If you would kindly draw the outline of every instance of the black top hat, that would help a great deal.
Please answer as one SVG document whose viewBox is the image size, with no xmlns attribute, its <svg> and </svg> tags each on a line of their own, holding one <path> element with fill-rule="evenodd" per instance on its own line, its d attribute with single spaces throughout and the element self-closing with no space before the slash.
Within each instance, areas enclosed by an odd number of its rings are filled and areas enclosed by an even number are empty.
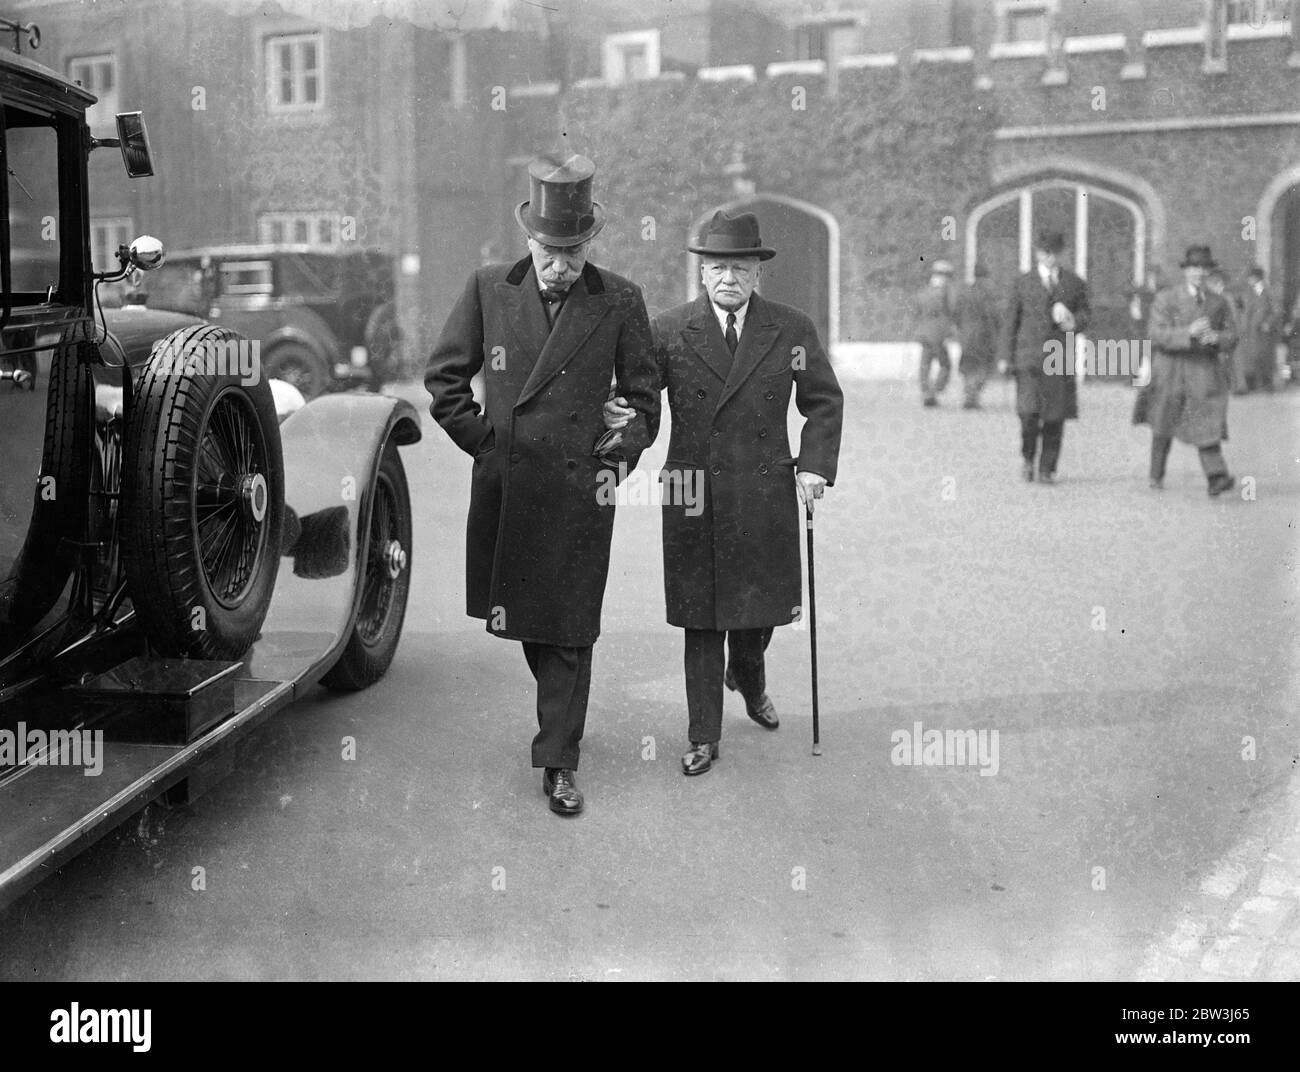
<svg viewBox="0 0 1300 1072">
<path fill-rule="evenodd" d="M 531 237 L 543 244 L 562 247 L 578 245 L 594 237 L 605 225 L 605 214 L 601 205 L 593 200 L 591 194 L 595 167 L 591 160 L 581 155 L 572 154 L 563 159 L 553 156 L 538 157 L 529 165 L 530 187 L 530 200 L 519 204 L 515 211 L 516 220 Z"/>
<path fill-rule="evenodd" d="M 1062 232 L 1044 229 L 1038 233 L 1035 243 L 1035 248 L 1047 252 L 1059 254 L 1065 248 L 1065 239 Z"/>
<path fill-rule="evenodd" d="M 719 209 L 708 222 L 702 227 L 696 244 L 687 246 L 688 251 L 697 255 L 721 257 L 756 257 L 760 260 L 766 260 L 775 256 L 776 251 L 761 244 L 757 217 L 752 213 L 740 213 L 732 217 Z"/>
<path fill-rule="evenodd" d="M 1218 267 L 1212 256 L 1210 246 L 1196 245 L 1188 248 L 1180 267 L 1202 267 L 1208 269 Z"/>
</svg>

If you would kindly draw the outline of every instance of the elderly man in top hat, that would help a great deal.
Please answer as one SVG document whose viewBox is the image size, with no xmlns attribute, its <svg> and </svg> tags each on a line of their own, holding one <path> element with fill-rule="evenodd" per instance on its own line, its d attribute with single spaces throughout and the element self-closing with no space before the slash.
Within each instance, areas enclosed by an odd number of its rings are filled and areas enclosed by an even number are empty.
<svg viewBox="0 0 1300 1072">
<path fill-rule="evenodd" d="M 1065 420 L 1077 417 L 1077 394 L 1073 358 L 1075 334 L 1085 331 L 1090 313 L 1088 289 L 1084 280 L 1059 262 L 1065 243 L 1062 233 L 1044 230 L 1034 242 L 1035 268 L 1017 278 L 1002 326 L 1001 361 L 1014 369 L 1017 387 L 1017 411 L 1021 424 L 1022 477 L 1028 482 L 1055 483 Z M 1061 360 L 1051 361 L 1053 353 Z"/>
<path fill-rule="evenodd" d="M 924 407 L 938 406 L 937 396 L 945 390 L 951 374 L 951 360 L 946 347 L 947 340 L 955 333 L 956 304 L 952 288 L 953 265 L 945 260 L 938 260 L 933 264 L 928 284 L 917 293 L 914 305 L 915 337 L 921 348 L 920 363 L 920 382 Z M 935 379 L 931 380 L 932 367 L 937 363 L 939 371 Z"/>
<path fill-rule="evenodd" d="M 1231 354 L 1236 340 L 1235 324 L 1227 299 L 1206 288 L 1206 274 L 1216 267 L 1209 246 L 1190 246 L 1182 262 L 1183 281 L 1159 292 L 1152 306 L 1150 324 L 1153 354 L 1148 421 L 1153 432 L 1149 478 L 1152 489 L 1162 488 L 1173 437 L 1197 447 L 1209 494 L 1214 497 L 1232 488 L 1236 481 L 1229 473 L 1219 444 L 1227 435 L 1226 416 L 1230 382 L 1220 366 Z"/>
<path fill-rule="evenodd" d="M 594 642 L 599 632 L 614 514 L 601 474 L 605 467 L 631 467 L 657 431 L 659 397 L 648 317 L 639 287 L 588 261 L 589 244 L 605 223 L 604 209 L 592 199 L 594 164 L 583 156 L 542 157 L 530 165 L 530 197 L 514 213 L 527 239 L 528 255 L 513 264 L 493 264 L 475 270 L 449 317 L 429 361 L 424 382 L 432 397 L 431 414 L 457 445 L 474 458 L 467 533 L 467 612 L 496 636 L 520 641 L 537 685 L 538 732 L 532 742 L 532 766 L 544 768 L 543 788 L 552 810 L 565 816 L 579 813 L 585 804 L 575 776 L 585 723 Z M 641 419 L 623 438 L 620 455 L 595 453 L 604 433 L 602 408 L 613 381 Z M 471 377 L 483 370 L 484 407 L 472 398 Z"/>
<path fill-rule="evenodd" d="M 685 775 L 704 774 L 719 756 L 725 686 L 742 695 L 749 717 L 765 729 L 776 730 L 780 719 L 766 692 L 765 653 L 774 629 L 801 616 L 800 500 L 811 505 L 835 481 L 842 422 L 842 393 L 811 319 L 796 309 L 767 300 L 757 293 L 762 263 L 776 254 L 761 242 L 757 217 L 748 212 L 731 216 L 719 210 L 688 250 L 700 256 L 704 294 L 655 318 L 653 324 L 660 383 L 668 392 L 672 432 L 663 472 L 663 553 L 668 624 L 684 628 L 689 750 L 681 759 Z M 805 420 L 798 457 L 792 457 L 786 430 L 791 393 Z M 703 510 L 672 491 L 695 474 L 703 479 Z M 606 424 L 616 429 L 635 416 L 624 397 L 606 405 Z"/>
</svg>

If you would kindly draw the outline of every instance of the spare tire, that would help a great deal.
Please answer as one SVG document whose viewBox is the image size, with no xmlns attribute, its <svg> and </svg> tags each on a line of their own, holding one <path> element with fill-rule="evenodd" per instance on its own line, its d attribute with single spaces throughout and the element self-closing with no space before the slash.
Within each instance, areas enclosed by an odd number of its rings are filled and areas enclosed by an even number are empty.
<svg viewBox="0 0 1300 1072">
<path fill-rule="evenodd" d="M 284 474 L 280 436 L 271 390 L 265 376 L 252 386 L 219 370 L 238 365 L 207 360 L 215 345 L 243 342 L 229 329 L 202 325 L 177 331 L 158 344 L 135 390 L 135 401 L 125 433 L 120 514 L 122 558 L 132 603 L 151 644 L 161 655 L 215 659 L 239 659 L 255 641 L 269 606 L 279 562 L 284 518 Z"/>
</svg>

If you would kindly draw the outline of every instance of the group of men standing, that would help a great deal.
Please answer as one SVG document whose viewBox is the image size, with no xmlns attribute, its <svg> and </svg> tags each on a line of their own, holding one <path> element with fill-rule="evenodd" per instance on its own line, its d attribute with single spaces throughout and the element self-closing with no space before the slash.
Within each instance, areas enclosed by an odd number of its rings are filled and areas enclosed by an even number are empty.
<svg viewBox="0 0 1300 1072">
<path fill-rule="evenodd" d="M 615 516 L 606 471 L 623 480 L 658 434 L 661 391 L 666 388 L 673 426 L 664 475 L 701 477 L 703 509 L 668 494 L 662 504 L 665 589 L 668 622 L 683 629 L 689 745 L 681 764 L 686 775 L 704 774 L 719 757 L 724 687 L 740 692 L 751 720 L 772 731 L 780 721 L 766 690 L 765 652 L 774 628 L 800 619 L 799 501 L 809 511 L 835 479 L 842 421 L 842 392 L 814 327 L 807 315 L 756 294 L 763 263 L 777 253 L 761 241 L 754 215 L 716 213 L 688 249 L 699 257 L 704 294 L 650 321 L 640 287 L 588 260 L 589 244 L 605 224 L 605 210 L 591 197 L 595 167 L 586 157 L 540 158 L 530 166 L 530 198 L 514 210 L 530 254 L 514 264 L 491 264 L 473 273 L 432 351 L 425 378 L 434 418 L 473 461 L 467 536 L 467 611 L 497 637 L 519 640 L 536 683 L 538 728 L 531 754 L 552 812 L 576 816 L 585 806 L 576 778 Z M 805 420 L 798 455 L 791 455 L 786 422 L 791 393 Z M 475 401 L 470 380 L 483 372 L 484 404 Z"/>
<path fill-rule="evenodd" d="M 954 300 L 951 293 L 951 265 L 938 261 L 916 303 L 916 336 L 922 348 L 921 386 L 924 404 L 932 407 L 947 381 L 949 362 L 944 343 L 955 333 L 962 339 L 967 408 L 978 406 L 978 392 L 996 363 L 1015 376 L 1023 480 L 1054 484 L 1067 420 L 1079 416 L 1075 368 L 1078 342 L 1087 330 L 1091 313 L 1087 281 L 1061 263 L 1066 241 L 1060 232 L 1039 232 L 1033 243 L 1034 267 L 1015 280 L 999 327 L 996 299 L 977 264 L 975 283 Z M 1241 330 L 1222 285 L 1214 287 L 1217 268 L 1208 246 L 1190 246 L 1182 262 L 1183 281 L 1157 291 L 1144 309 L 1152 354 L 1149 384 L 1141 388 L 1133 421 L 1152 427 L 1149 485 L 1162 490 L 1170 448 L 1175 438 L 1197 448 L 1211 497 L 1236 486 L 1222 454 L 1221 441 L 1227 437 L 1227 398 L 1237 376 L 1240 390 L 1254 382 L 1272 384 L 1274 316 L 1261 271 L 1253 270 Z M 931 367 L 939 362 L 939 378 L 930 380 Z"/>
</svg>

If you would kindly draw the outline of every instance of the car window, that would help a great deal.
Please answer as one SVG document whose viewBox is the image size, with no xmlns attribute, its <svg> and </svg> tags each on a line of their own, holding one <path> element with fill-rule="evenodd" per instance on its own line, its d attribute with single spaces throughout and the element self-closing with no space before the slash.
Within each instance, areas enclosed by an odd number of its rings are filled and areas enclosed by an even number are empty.
<svg viewBox="0 0 1300 1072">
<path fill-rule="evenodd" d="M 18 108 L 5 107 L 4 163 L 7 173 L 9 208 L 11 288 L 14 293 L 31 292 L 43 297 L 51 286 L 58 290 L 60 266 L 57 134 L 51 121 Z"/>
<path fill-rule="evenodd" d="M 274 291 L 272 264 L 268 259 L 260 261 L 228 261 L 221 264 L 221 294 L 226 295 L 271 295 Z"/>
<path fill-rule="evenodd" d="M 337 259 L 329 256 L 297 255 L 283 258 L 280 262 L 280 294 L 287 296 L 294 296 L 312 299 L 332 299 L 337 296 L 339 285 L 339 265 Z"/>
</svg>

